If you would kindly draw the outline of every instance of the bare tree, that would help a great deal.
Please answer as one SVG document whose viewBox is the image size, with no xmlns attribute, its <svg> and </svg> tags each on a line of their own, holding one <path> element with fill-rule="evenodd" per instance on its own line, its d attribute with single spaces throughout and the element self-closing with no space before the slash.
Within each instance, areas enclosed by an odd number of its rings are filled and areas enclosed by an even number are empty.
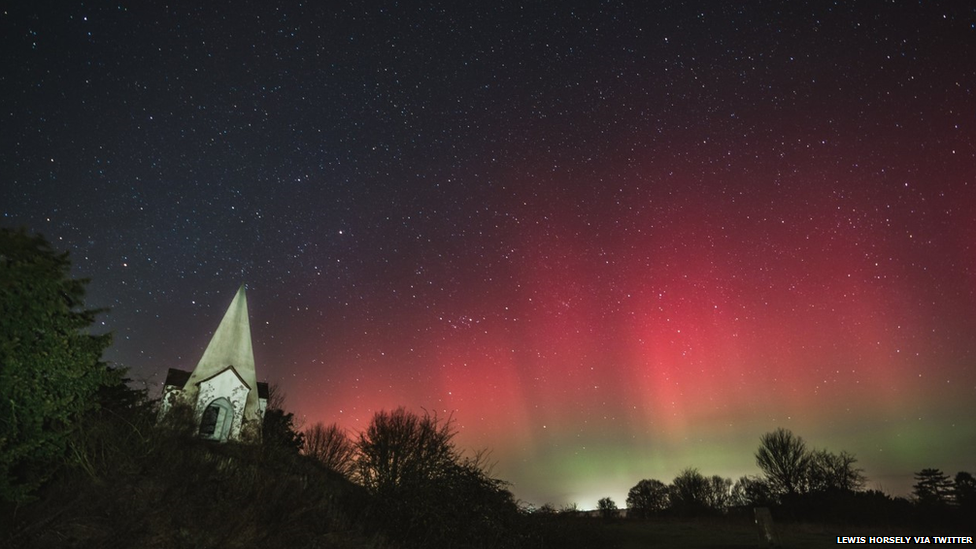
<svg viewBox="0 0 976 549">
<path fill-rule="evenodd" d="M 271 410 L 271 409 L 284 410 L 284 406 L 287 395 L 277 382 L 268 383 L 268 395 L 266 403 L 266 409 Z"/>
<path fill-rule="evenodd" d="M 775 500 L 775 496 L 768 482 L 762 478 L 751 476 L 743 476 L 733 484 L 731 491 L 731 498 L 730 505 L 735 506 L 770 506 Z"/>
<path fill-rule="evenodd" d="M 853 454 L 843 451 L 838 455 L 822 449 L 811 454 L 808 470 L 808 483 L 810 491 L 845 491 L 850 492 L 862 490 L 867 480 L 863 474 L 863 469 L 855 467 L 857 459 Z"/>
<path fill-rule="evenodd" d="M 775 431 L 764 434 L 761 438 L 761 445 L 755 454 L 757 465 L 763 472 L 770 485 L 780 494 L 793 495 L 803 492 L 810 458 L 804 440 L 786 429 L 779 428 Z"/>
<path fill-rule="evenodd" d="M 714 475 L 709 478 L 708 507 L 721 511 L 726 509 L 732 505 L 732 489 L 733 483 L 730 478 L 724 478 L 718 475 Z"/>
<path fill-rule="evenodd" d="M 327 467 L 350 479 L 355 471 L 355 447 L 353 443 L 343 430 L 336 423 L 326 426 L 321 423 L 317 423 L 303 431 L 305 446 L 302 453 L 317 460 Z"/>
<path fill-rule="evenodd" d="M 490 477 L 486 472 L 488 454 L 484 452 L 465 458 L 452 441 L 456 432 L 450 415 L 445 421 L 425 411 L 423 416 L 407 411 L 402 407 L 390 412 L 382 411 L 375 414 L 366 429 L 358 438 L 356 468 L 361 485 L 378 497 L 373 498 L 378 520 L 386 524 L 387 531 L 397 532 L 397 538 L 406 547 L 512 547 L 510 540 L 516 537 L 515 525 L 520 522 L 518 507 L 505 482 Z"/>
<path fill-rule="evenodd" d="M 401 407 L 391 412 L 381 411 L 375 414 L 368 428 L 360 434 L 356 445 L 358 452 L 356 467 L 361 483 L 371 491 L 380 492 L 401 488 L 407 485 L 429 481 L 461 461 L 461 457 L 453 443 L 455 433 L 451 419 L 440 421 L 436 415 L 426 414 L 421 416 L 407 411 Z"/>
</svg>

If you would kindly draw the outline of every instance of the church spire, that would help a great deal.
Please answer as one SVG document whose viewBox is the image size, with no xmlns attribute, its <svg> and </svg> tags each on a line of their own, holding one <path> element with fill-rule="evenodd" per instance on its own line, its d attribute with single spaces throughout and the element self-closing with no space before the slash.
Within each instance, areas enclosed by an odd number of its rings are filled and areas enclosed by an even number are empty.
<svg viewBox="0 0 976 549">
<path fill-rule="evenodd" d="M 185 385 L 186 390 L 193 391 L 197 384 L 214 376 L 231 366 L 248 386 L 250 390 L 244 412 L 244 419 L 251 419 L 258 411 L 258 394 L 245 288 L 242 283 L 210 341 L 199 362 Z"/>
</svg>

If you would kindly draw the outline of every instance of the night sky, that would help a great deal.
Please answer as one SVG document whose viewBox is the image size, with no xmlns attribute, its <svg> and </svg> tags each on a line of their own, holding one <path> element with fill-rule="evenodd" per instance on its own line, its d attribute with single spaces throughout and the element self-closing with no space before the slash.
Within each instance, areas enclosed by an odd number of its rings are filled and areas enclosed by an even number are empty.
<svg viewBox="0 0 976 549">
<path fill-rule="evenodd" d="M 763 433 L 786 426 L 814 447 L 856 453 L 872 487 L 903 496 L 922 467 L 976 471 L 976 8 L 967 2 L 749 2 L 742 6 L 644 6 L 642 2 L 529 3 L 382 3 L 208 2 L 9 2 L 0 16 L 0 224 L 39 232 L 71 255 L 77 277 L 90 277 L 88 304 L 112 307 L 99 326 L 116 334 L 107 357 L 158 391 L 168 367 L 193 368 L 241 281 L 247 284 L 258 379 L 280 384 L 296 417 L 362 430 L 375 411 L 402 406 L 454 416 L 463 448 L 491 448 L 497 476 L 524 502 L 593 507 L 605 495 L 623 506 L 627 490 L 645 477 L 669 482 L 685 466 L 732 478 L 759 472 L 752 457 Z"/>
</svg>

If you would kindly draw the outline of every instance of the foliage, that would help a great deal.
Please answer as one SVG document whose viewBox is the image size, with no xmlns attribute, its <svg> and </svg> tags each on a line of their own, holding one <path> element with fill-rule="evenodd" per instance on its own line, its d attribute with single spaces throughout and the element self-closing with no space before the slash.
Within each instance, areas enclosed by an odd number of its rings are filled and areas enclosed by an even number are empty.
<svg viewBox="0 0 976 549">
<path fill-rule="evenodd" d="M 637 518 L 648 518 L 654 513 L 662 511 L 669 507 L 670 503 L 669 499 L 668 488 L 662 481 L 654 479 L 644 479 L 629 490 L 626 502 L 628 510 L 628 517 Z"/>
<path fill-rule="evenodd" d="M 326 426 L 321 423 L 317 423 L 303 431 L 304 444 L 303 453 L 321 463 L 346 478 L 351 478 L 355 470 L 355 447 L 345 432 L 336 423 Z"/>
<path fill-rule="evenodd" d="M 117 366 L 109 366 L 110 376 L 120 382 L 101 386 L 95 396 L 98 403 L 98 414 L 127 414 L 145 411 L 153 406 L 153 403 L 148 399 L 148 388 L 133 388 L 134 381 L 128 377 L 129 368 Z"/>
<path fill-rule="evenodd" d="M 267 405 L 262 425 L 261 439 L 265 448 L 269 450 L 282 450 L 288 452 L 299 452 L 305 444 L 304 435 L 296 426 L 293 413 L 284 411 L 285 394 L 278 385 L 273 384 L 269 386 Z"/>
<path fill-rule="evenodd" d="M 761 438 L 761 444 L 755 455 L 757 465 L 762 471 L 774 492 L 783 495 L 794 495 L 804 491 L 810 457 L 803 439 L 795 435 L 790 431 L 779 427 L 776 431 L 764 434 Z"/>
<path fill-rule="evenodd" d="M 277 408 L 270 408 L 266 410 L 263 424 L 262 439 L 263 445 L 268 448 L 278 448 L 289 451 L 297 452 L 301 450 L 304 444 L 304 435 L 295 429 L 293 414 Z"/>
<path fill-rule="evenodd" d="M 99 407 L 80 417 L 68 441 L 71 468 L 85 471 L 92 479 L 103 480 L 104 475 L 119 474 L 128 456 L 143 455 L 149 450 L 145 448 L 155 426 L 156 410 L 154 403 L 149 400 L 145 389 L 134 389 L 130 386 L 131 380 L 125 377 L 127 369 L 117 368 L 112 371 L 123 381 L 119 385 L 105 386 L 95 395 Z"/>
<path fill-rule="evenodd" d="M 175 439 L 198 437 L 199 435 L 198 427 L 196 423 L 195 411 L 193 406 L 185 400 L 178 398 L 172 398 L 176 396 L 171 392 L 168 396 L 164 394 L 164 399 L 169 400 L 168 409 L 165 414 L 159 417 L 155 428 L 166 433 L 166 434 Z M 160 402 L 157 407 L 161 406 Z"/>
<path fill-rule="evenodd" d="M 962 471 L 957 473 L 954 479 L 953 495 L 956 503 L 962 510 L 971 512 L 976 510 L 976 478 L 970 473 Z"/>
<path fill-rule="evenodd" d="M 598 509 L 602 518 L 605 520 L 610 520 L 616 518 L 618 515 L 618 509 L 616 504 L 611 497 L 605 497 L 598 500 Z"/>
<path fill-rule="evenodd" d="M 259 547 L 268 548 L 315 547 L 373 549 L 389 547 L 388 543 L 366 528 L 363 519 L 368 502 L 366 491 L 295 453 L 264 451 L 261 445 L 207 442 L 182 429 L 154 428 L 157 413 L 145 399 L 123 413 L 105 411 L 88 415 L 83 426 L 73 433 L 72 442 L 88 467 L 63 468 L 39 493 L 37 502 L 20 506 L 15 513 L 0 507 L 0 547 Z"/>
<path fill-rule="evenodd" d="M 87 332 L 99 311 L 83 308 L 86 281 L 69 278 L 70 263 L 66 254 L 57 254 L 41 236 L 30 236 L 24 231 L 0 229 L 0 500 L 25 501 L 51 474 L 64 457 L 69 437 L 80 416 L 97 405 L 96 394 L 105 387 L 121 384 L 120 372 L 108 369 L 100 358 L 110 341 L 110 335 L 92 335 Z"/>
<path fill-rule="evenodd" d="M 947 475 L 938 469 L 927 468 L 915 474 L 916 484 L 913 485 L 913 496 L 917 504 L 924 507 L 940 507 L 948 504 L 952 495 L 953 484 Z"/>
</svg>

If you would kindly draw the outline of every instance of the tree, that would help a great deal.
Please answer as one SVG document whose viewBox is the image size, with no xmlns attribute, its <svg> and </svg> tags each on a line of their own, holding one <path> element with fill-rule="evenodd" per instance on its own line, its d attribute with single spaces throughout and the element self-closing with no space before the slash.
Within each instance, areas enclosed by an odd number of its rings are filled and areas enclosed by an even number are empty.
<svg viewBox="0 0 976 549">
<path fill-rule="evenodd" d="M 751 476 L 742 476 L 732 486 L 730 498 L 730 505 L 735 506 L 769 506 L 775 502 L 775 496 L 770 486 L 766 480 L 762 478 Z"/>
<path fill-rule="evenodd" d="M 564 516 L 576 517 L 580 514 L 580 510 L 576 502 L 564 505 L 559 509 L 558 514 Z"/>
<path fill-rule="evenodd" d="M 411 413 L 401 407 L 391 412 L 381 411 L 376 413 L 367 429 L 361 433 L 356 445 L 358 453 L 356 468 L 362 484 L 371 491 L 380 493 L 399 489 L 411 484 L 426 482 L 445 472 L 451 464 L 460 462 L 461 458 L 453 443 L 454 433 L 451 420 L 441 421 L 434 415 L 426 414 L 421 416 Z"/>
<path fill-rule="evenodd" d="M 87 281 L 69 278 L 70 264 L 67 254 L 57 254 L 43 237 L 29 235 L 23 230 L 0 229 L 0 499 L 23 501 L 52 474 L 55 467 L 64 457 L 68 437 L 82 414 L 97 407 L 97 394 L 103 387 L 121 384 L 122 370 L 111 370 L 101 360 L 102 353 L 110 343 L 110 334 L 93 335 L 88 332 L 100 310 L 84 309 L 84 297 Z"/>
<path fill-rule="evenodd" d="M 300 451 L 304 444 L 304 437 L 302 433 L 297 431 L 295 427 L 293 414 L 278 408 L 268 408 L 265 413 L 262 429 L 262 442 L 265 448 L 279 448 L 294 452 Z"/>
<path fill-rule="evenodd" d="M 407 411 L 401 407 L 391 412 L 381 411 L 375 414 L 366 430 L 360 434 L 357 443 L 356 471 L 363 486 L 375 495 L 377 528 L 392 533 L 408 547 L 495 547 L 512 546 L 521 517 L 513 496 L 506 488 L 506 483 L 488 476 L 487 453 L 479 453 L 471 458 L 465 458 L 453 443 L 455 432 L 451 419 L 443 420 L 427 413 L 422 416 Z"/>
<path fill-rule="evenodd" d="M 618 514 L 618 509 L 616 503 L 609 497 L 605 497 L 598 500 L 598 509 L 601 515 L 604 520 L 610 520 L 616 518 Z"/>
<path fill-rule="evenodd" d="M 670 490 L 670 500 L 672 508 L 679 511 L 695 513 L 703 511 L 709 507 L 711 491 L 710 481 L 695 468 L 686 468 L 672 482 Z"/>
<path fill-rule="evenodd" d="M 757 465 L 763 472 L 767 481 L 776 493 L 787 495 L 794 495 L 804 491 L 810 457 L 803 439 L 795 435 L 791 431 L 781 428 L 765 434 L 761 437 L 761 445 L 755 454 Z"/>
<path fill-rule="evenodd" d="M 916 484 L 913 485 L 913 495 L 915 500 L 918 505 L 926 507 L 931 507 L 942 506 L 948 504 L 952 495 L 953 486 L 951 481 L 948 476 L 938 469 L 927 468 L 915 474 Z"/>
<path fill-rule="evenodd" d="M 956 504 L 966 513 L 971 513 L 976 511 L 976 478 L 970 473 L 963 471 L 957 473 L 954 479 L 954 486 L 953 493 Z"/>
<path fill-rule="evenodd" d="M 151 446 L 152 431 L 157 427 L 158 410 L 155 402 L 149 399 L 147 388 L 133 388 L 133 381 L 127 377 L 128 368 L 110 367 L 111 373 L 120 377 L 120 384 L 102 386 L 96 395 L 98 407 L 81 416 L 68 441 L 69 464 L 87 473 L 91 478 L 103 481 L 108 477 L 119 475 L 132 460 L 132 456 L 145 455 Z"/>
<path fill-rule="evenodd" d="M 638 484 L 631 488 L 628 494 L 626 502 L 628 510 L 628 517 L 641 518 L 647 518 L 653 513 L 665 510 L 669 505 L 668 487 L 662 482 L 655 479 L 645 479 L 638 482 Z"/>
<path fill-rule="evenodd" d="M 710 509 L 721 511 L 727 509 L 732 503 L 732 480 L 729 478 L 724 478 L 718 475 L 714 475 L 708 479 L 709 487 L 706 504 Z"/>
<path fill-rule="evenodd" d="M 283 390 L 276 384 L 270 384 L 268 390 L 267 406 L 261 426 L 261 440 L 264 447 L 274 449 L 283 449 L 289 452 L 299 452 L 305 444 L 304 435 L 295 424 L 294 414 L 284 410 L 286 395 Z"/>
<path fill-rule="evenodd" d="M 866 479 L 863 474 L 863 470 L 854 466 L 857 460 L 853 454 L 843 451 L 838 455 L 822 449 L 811 454 L 808 468 L 807 483 L 809 490 L 820 492 L 854 492 L 863 489 Z"/>
<path fill-rule="evenodd" d="M 355 469 L 355 447 L 344 431 L 336 423 L 326 426 L 321 423 L 317 423 L 311 427 L 304 430 L 304 444 L 303 453 L 317 460 L 327 467 L 347 478 L 351 477 Z"/>
<path fill-rule="evenodd" d="M 537 514 L 547 516 L 553 516 L 558 512 L 551 502 L 547 502 L 538 508 L 533 510 L 530 507 L 530 511 Z"/>
<path fill-rule="evenodd" d="M 487 463 L 487 452 L 481 452 L 470 458 L 464 457 L 447 464 L 443 470 L 436 473 L 433 481 L 426 485 L 422 485 L 406 500 L 412 508 L 424 511 L 426 516 L 422 522 L 432 525 L 442 536 L 442 542 L 438 543 L 435 536 L 426 534 L 431 546 L 473 546 L 473 539 L 492 547 L 510 546 L 513 535 L 511 529 L 519 515 L 518 507 L 512 493 L 507 489 L 508 483 L 491 477 L 488 472 L 491 468 Z M 449 537 L 444 534 L 454 531 Z"/>
</svg>

